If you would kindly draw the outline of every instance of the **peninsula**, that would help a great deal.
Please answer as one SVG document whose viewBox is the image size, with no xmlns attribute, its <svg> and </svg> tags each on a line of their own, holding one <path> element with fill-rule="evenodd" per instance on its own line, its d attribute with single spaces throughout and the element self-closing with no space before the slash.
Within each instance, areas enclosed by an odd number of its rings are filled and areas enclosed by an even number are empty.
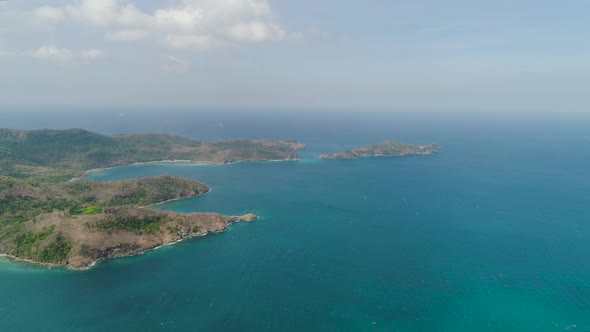
<svg viewBox="0 0 590 332">
<path fill-rule="evenodd" d="M 441 151 L 440 147 L 436 145 L 430 145 L 420 146 L 412 145 L 391 141 L 386 141 L 379 143 L 370 145 L 366 147 L 349 150 L 343 152 L 331 154 L 322 154 L 319 158 L 326 159 L 354 159 L 366 157 L 402 156 L 413 155 L 427 155 L 437 153 Z"/>
<path fill-rule="evenodd" d="M 133 255 L 187 238 L 223 231 L 230 224 L 241 221 L 252 221 L 258 219 L 256 215 L 226 216 L 215 213 L 202 213 L 182 214 L 154 209 L 152 205 L 171 200 L 184 199 L 208 193 L 210 187 L 197 181 L 170 176 L 164 176 L 112 182 L 99 182 L 73 178 L 82 176 L 90 169 L 113 167 L 145 162 L 177 160 L 222 164 L 244 161 L 298 160 L 297 151 L 305 146 L 293 141 L 247 140 L 234 140 L 211 143 L 203 142 L 179 136 L 160 134 L 106 136 L 80 129 L 64 130 L 42 130 L 28 131 L 0 129 L 0 255 L 49 266 L 62 266 L 73 269 L 87 268 L 99 259 Z"/>
</svg>

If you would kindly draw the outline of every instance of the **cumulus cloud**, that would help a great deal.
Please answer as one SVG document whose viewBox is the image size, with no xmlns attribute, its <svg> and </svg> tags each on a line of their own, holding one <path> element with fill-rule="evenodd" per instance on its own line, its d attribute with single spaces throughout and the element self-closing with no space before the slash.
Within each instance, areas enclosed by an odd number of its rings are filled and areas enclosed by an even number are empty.
<svg viewBox="0 0 590 332">
<path fill-rule="evenodd" d="M 278 23 L 267 0 L 177 0 L 174 5 L 158 8 L 150 12 L 144 11 L 131 3 L 123 3 L 119 0 L 82 0 L 73 4 L 60 7 L 42 6 L 33 11 L 34 18 L 47 22 L 70 21 L 105 29 L 105 38 L 110 41 L 127 42 L 141 40 L 151 36 L 157 41 L 176 49 L 206 50 L 226 45 L 259 43 L 284 40 L 292 36 L 300 40 L 301 34 L 290 33 Z"/>
<path fill-rule="evenodd" d="M 74 58 L 74 54 L 71 50 L 64 48 L 60 48 L 50 45 L 46 45 L 48 46 L 43 46 L 37 49 L 34 54 L 35 58 L 43 60 L 51 60 L 55 61 L 64 62 L 70 61 Z"/>
<path fill-rule="evenodd" d="M 104 57 L 104 52 L 100 50 L 96 49 L 90 49 L 76 52 L 66 48 L 60 48 L 53 45 L 47 45 L 39 47 L 32 55 L 34 58 L 41 60 L 53 61 L 61 63 L 65 63 L 79 61 L 88 60 L 86 61 L 96 60 Z"/>
<path fill-rule="evenodd" d="M 200 51 L 209 50 L 214 48 L 219 47 L 224 45 L 223 41 L 204 35 L 181 35 L 171 34 L 166 37 L 166 43 L 171 47 L 177 49 L 191 49 L 196 51 Z"/>
<path fill-rule="evenodd" d="M 52 22 L 56 22 L 62 20 L 65 16 L 65 15 L 64 11 L 59 8 L 52 7 L 48 6 L 43 6 L 38 8 L 33 11 L 33 15 L 40 20 L 45 21 Z"/>
<path fill-rule="evenodd" d="M 253 21 L 246 23 L 240 23 L 233 26 L 228 30 L 228 35 L 232 37 L 234 40 L 242 42 L 262 42 L 273 39 L 281 40 L 285 38 L 286 33 L 280 26 L 272 24 L 268 24 L 258 21 Z"/>
<path fill-rule="evenodd" d="M 80 53 L 80 57 L 83 59 L 92 60 L 100 59 L 104 57 L 104 53 L 102 50 L 96 49 L 88 49 L 90 50 L 83 51 Z"/>
<path fill-rule="evenodd" d="M 164 55 L 166 56 L 161 56 L 158 62 L 155 66 L 155 68 L 166 72 L 173 73 L 185 73 L 189 71 L 191 67 L 189 63 L 174 56 L 170 55 Z"/>
<path fill-rule="evenodd" d="M 105 38 L 110 41 L 126 42 L 131 41 L 137 41 L 146 39 L 149 35 L 148 31 L 137 29 L 129 29 L 131 30 L 126 30 L 110 31 L 105 34 Z"/>
</svg>

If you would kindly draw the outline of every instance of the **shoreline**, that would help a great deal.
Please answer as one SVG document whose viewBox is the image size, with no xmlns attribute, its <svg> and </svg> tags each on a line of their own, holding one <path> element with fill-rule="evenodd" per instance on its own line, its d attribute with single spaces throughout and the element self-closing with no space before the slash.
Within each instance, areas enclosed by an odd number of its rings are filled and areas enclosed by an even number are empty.
<svg viewBox="0 0 590 332">
<path fill-rule="evenodd" d="M 13 263 L 21 264 L 22 263 L 37 267 L 43 267 L 49 269 L 56 268 L 71 271 L 84 271 L 89 270 L 96 266 L 100 262 L 104 260 L 114 259 L 138 256 L 166 247 L 171 246 L 186 240 L 204 237 L 210 234 L 224 233 L 228 227 L 236 223 L 243 222 L 250 222 L 260 220 L 260 216 L 254 215 L 253 220 L 241 219 L 241 218 L 247 215 L 242 216 L 227 216 L 228 220 L 222 230 L 216 231 L 201 231 L 193 235 L 182 237 L 167 243 L 163 243 L 153 247 L 144 249 L 138 252 L 129 254 L 117 255 L 109 257 L 101 257 L 93 261 L 86 266 L 82 267 L 73 267 L 66 265 L 39 262 L 28 259 L 21 258 L 7 254 L 0 254 L 0 258 L 5 258 Z M 199 212 L 203 214 L 207 212 Z"/>
<path fill-rule="evenodd" d="M 8 254 L 0 253 L 0 258 L 5 258 L 14 263 L 23 263 L 38 267 L 44 267 L 48 269 L 57 268 L 74 271 L 81 271 L 88 270 L 95 266 L 98 262 L 102 260 L 137 256 L 160 248 L 173 245 L 187 239 L 205 236 L 211 232 L 209 231 L 204 231 L 190 236 L 182 237 L 171 242 L 161 244 L 152 248 L 147 248 L 139 252 L 126 255 L 117 255 L 110 257 L 102 257 L 93 261 L 87 266 L 78 268 L 70 267 L 67 265 L 39 262 L 32 260 L 18 257 Z M 193 196 L 172 199 L 144 206 L 140 206 L 137 208 L 148 208 L 174 201 L 178 201 L 201 196 L 208 193 L 213 189 L 209 188 L 204 193 Z M 228 216 L 225 218 L 230 218 L 221 232 L 224 232 L 230 224 L 245 221 L 239 218 L 244 216 Z M 258 215 L 252 220 L 259 220 Z M 236 221 L 229 221 L 232 217 Z M 198 213 L 211 213 L 209 212 L 195 212 Z"/>
<path fill-rule="evenodd" d="M 81 172 L 85 173 L 85 175 L 74 177 L 68 181 L 73 181 L 78 180 L 84 178 L 92 173 L 95 173 L 103 171 L 122 167 L 137 166 L 151 164 L 183 164 L 206 165 L 224 165 L 223 163 L 219 163 L 210 161 L 203 161 L 181 160 L 161 160 L 157 161 L 137 162 L 136 163 L 125 164 L 114 166 L 100 168 L 96 168 L 87 170 Z"/>
<path fill-rule="evenodd" d="M 95 265 L 99 259 L 131 256 L 172 244 L 185 239 L 225 231 L 228 225 L 238 222 L 255 220 L 259 218 L 251 213 L 240 216 L 229 216 L 216 213 L 178 213 L 161 206 L 171 202 L 184 200 L 209 193 L 212 189 L 204 183 L 193 183 L 181 176 L 154 176 L 133 168 L 126 169 L 124 179 L 114 179 L 108 171 L 116 168 L 146 165 L 165 165 L 182 164 L 181 169 L 189 171 L 188 166 L 223 165 L 244 162 L 262 163 L 300 160 L 295 151 L 305 149 L 304 144 L 291 140 L 282 141 L 259 139 L 232 139 L 211 143 L 177 135 L 155 133 L 119 135 L 105 135 L 81 129 L 57 130 L 46 129 L 32 130 L 6 130 L 10 137 L 5 147 L 10 155 L 15 151 L 31 149 L 49 154 L 53 157 L 40 162 L 31 154 L 13 154 L 18 157 L 3 161 L 2 166 L 15 167 L 7 176 L 9 186 L 2 186 L 2 194 L 18 197 L 43 204 L 29 206 L 17 200 L 6 217 L 23 222 L 9 231 L 9 236 L 2 238 L 0 256 L 15 262 L 21 262 L 49 268 L 88 269 Z M 30 234 L 35 235 L 25 252 L 19 249 L 20 237 Z M 52 231 L 37 238 L 38 230 L 45 230 L 44 226 L 50 227 Z M 17 140 L 32 134 L 42 138 L 37 140 Z M 155 173 L 167 173 L 166 167 L 154 166 Z M 53 152 L 55 140 L 64 146 Z M 62 199 L 65 203 L 51 201 L 55 198 Z M 176 167 L 170 166 L 172 174 Z M 134 179 L 124 183 L 125 178 Z"/>
<path fill-rule="evenodd" d="M 252 220 L 241 219 L 242 216 L 227 216 L 228 220 L 224 228 L 218 231 L 205 231 L 199 232 L 190 236 L 183 237 L 168 243 L 164 243 L 152 248 L 146 248 L 140 252 L 129 254 L 117 255 L 110 257 L 102 257 L 90 262 L 87 266 L 81 267 L 72 267 L 67 265 L 59 264 L 38 262 L 33 260 L 18 257 L 7 254 L 0 254 L 0 258 L 5 258 L 14 263 L 23 263 L 39 267 L 44 267 L 50 269 L 57 268 L 75 271 L 79 271 L 91 269 L 100 261 L 106 259 L 129 257 L 140 255 L 152 250 L 156 250 L 163 247 L 172 245 L 187 239 L 206 236 L 210 233 L 218 233 L 226 231 L 227 227 L 237 222 L 258 220 L 259 216 L 254 216 Z M 98 168 L 82 171 L 86 174 L 70 179 L 69 182 L 82 179 L 92 173 L 123 167 L 150 164 L 176 164 L 199 165 L 216 165 L 220 166 L 244 162 L 255 162 L 262 163 L 296 161 L 300 161 L 300 158 L 294 158 L 290 159 L 256 160 L 241 160 L 222 163 L 207 161 L 177 160 L 166 160 L 142 162 L 114 166 L 102 168 Z M 172 199 L 144 206 L 140 206 L 137 208 L 150 208 L 162 205 L 170 202 L 183 200 L 200 196 L 211 192 L 212 188 L 209 187 L 207 191 L 197 195 Z M 200 213 L 208 213 L 206 212 L 197 212 Z"/>
<path fill-rule="evenodd" d="M 93 261 L 87 266 L 76 268 L 58 264 L 38 262 L 33 260 L 25 259 L 10 255 L 6 254 L 0 254 L 0 258 L 5 258 L 13 263 L 17 264 L 21 264 L 23 263 L 37 267 L 50 269 L 57 268 L 66 270 L 71 271 L 84 271 L 89 270 L 96 266 L 99 262 L 104 260 L 139 256 L 151 251 L 154 251 L 161 248 L 173 245 L 188 239 L 200 237 L 205 236 L 209 234 L 209 232 L 205 232 L 204 234 L 198 234 L 193 236 L 181 238 L 177 240 L 173 241 L 169 243 L 164 243 L 155 247 L 151 248 L 147 248 L 139 252 L 127 255 L 114 256 L 110 257 L 102 257 L 97 259 Z"/>
<path fill-rule="evenodd" d="M 291 162 L 300 161 L 302 158 L 296 158 L 292 159 L 284 159 L 262 160 L 241 160 L 225 162 L 224 163 L 211 161 L 187 160 L 161 160 L 157 161 L 137 162 L 133 163 L 114 166 L 100 168 L 96 168 L 88 170 L 80 171 L 86 174 L 74 177 L 68 181 L 70 182 L 82 179 L 93 173 L 114 169 L 122 167 L 137 166 L 153 164 L 182 164 L 199 166 L 200 165 L 207 165 L 222 166 L 246 162 L 257 162 L 261 163 L 280 162 Z"/>
<path fill-rule="evenodd" d="M 32 260 L 21 258 L 7 254 L 0 254 L 0 258 L 5 258 L 10 261 L 14 263 L 23 263 L 31 265 L 38 267 L 44 267 L 49 269 L 56 268 L 62 268 L 67 269 L 65 266 L 51 263 L 47 263 L 37 262 Z"/>
<path fill-rule="evenodd" d="M 84 171 L 86 173 L 92 173 L 115 168 L 122 167 L 142 165 L 149 164 L 187 164 L 204 165 L 208 164 L 219 165 L 223 165 L 223 163 L 219 163 L 211 161 L 204 161 L 182 160 L 159 160 L 155 161 L 136 162 L 128 164 L 124 164 L 120 165 L 101 168 L 97 168 Z"/>
</svg>

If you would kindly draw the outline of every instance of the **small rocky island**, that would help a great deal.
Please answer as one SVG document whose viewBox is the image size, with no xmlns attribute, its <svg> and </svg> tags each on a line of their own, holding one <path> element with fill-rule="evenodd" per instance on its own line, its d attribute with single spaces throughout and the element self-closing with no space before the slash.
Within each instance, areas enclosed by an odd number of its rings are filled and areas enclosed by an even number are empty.
<svg viewBox="0 0 590 332">
<path fill-rule="evenodd" d="M 305 146 L 294 141 L 236 140 L 208 143 L 184 137 L 162 134 L 106 136 L 80 129 L 27 131 L 0 129 L 0 255 L 49 266 L 62 266 L 72 269 L 82 269 L 91 266 L 99 259 L 133 255 L 187 238 L 223 231 L 230 224 L 241 221 L 252 221 L 259 218 L 251 213 L 241 216 L 225 216 L 215 213 L 201 213 L 183 214 L 155 209 L 154 205 L 166 201 L 190 198 L 207 193 L 210 187 L 197 181 L 170 176 L 165 176 L 110 182 L 99 182 L 80 179 L 89 169 L 113 167 L 145 162 L 164 161 L 204 162 L 220 164 L 243 161 L 298 160 L 297 151 Z"/>
<path fill-rule="evenodd" d="M 412 145 L 391 141 L 385 141 L 380 143 L 370 145 L 366 147 L 349 150 L 343 152 L 331 154 L 322 154 L 319 158 L 326 159 L 354 159 L 366 157 L 402 156 L 413 155 L 427 155 L 441 152 L 440 146 L 434 145 L 430 145 L 420 146 Z"/>
</svg>

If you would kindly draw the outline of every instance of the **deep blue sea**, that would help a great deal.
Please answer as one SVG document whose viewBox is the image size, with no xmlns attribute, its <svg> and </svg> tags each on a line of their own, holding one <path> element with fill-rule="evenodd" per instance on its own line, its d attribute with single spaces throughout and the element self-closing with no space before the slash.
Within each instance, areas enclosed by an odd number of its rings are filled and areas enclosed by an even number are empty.
<svg viewBox="0 0 590 332">
<path fill-rule="evenodd" d="M 232 215 L 252 212 L 262 217 L 259 222 L 232 225 L 225 233 L 189 240 L 135 257 L 103 261 L 91 270 L 79 272 L 42 268 L 0 259 L 0 331 L 490 331 L 590 331 L 590 116 L 549 114 L 376 113 L 302 112 L 254 112 L 124 111 L 116 110 L 107 112 L 35 113 L 0 113 L 0 127 L 23 128 L 60 128 L 81 127 L 109 134 L 150 131 L 176 133 L 205 140 L 245 137 L 252 138 L 296 139 L 308 145 L 298 162 L 240 163 L 223 166 L 164 164 L 122 167 L 92 174 L 91 179 L 102 181 L 171 174 L 206 182 L 214 190 L 201 197 L 169 203 L 161 208 L 182 212 L 213 211 Z M 318 154 L 366 145 L 386 139 L 418 144 L 437 143 L 445 149 L 440 155 L 349 160 L 319 160 Z"/>
</svg>

